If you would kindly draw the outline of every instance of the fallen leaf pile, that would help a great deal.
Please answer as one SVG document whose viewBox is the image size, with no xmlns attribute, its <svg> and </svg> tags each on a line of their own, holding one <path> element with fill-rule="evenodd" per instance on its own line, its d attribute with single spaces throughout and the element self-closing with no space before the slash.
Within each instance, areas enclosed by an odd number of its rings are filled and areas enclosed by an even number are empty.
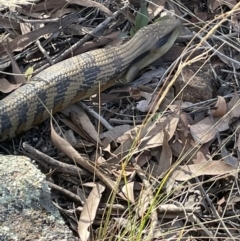
<svg viewBox="0 0 240 241">
<path fill-rule="evenodd" d="M 162 15 L 170 14 L 169 10 L 178 16 L 182 16 L 182 31 L 176 42 L 166 54 L 146 69 L 142 70 L 135 81 L 126 86 L 117 86 L 103 93 L 98 93 L 87 100 L 72 105 L 22 136 L 15 138 L 14 142 L 1 143 L 0 152 L 13 153 L 17 150 L 37 161 L 45 172 L 50 186 L 54 194 L 53 202 L 66 217 L 69 225 L 82 240 L 240 240 L 240 202 L 239 179 L 240 137 L 239 124 L 240 114 L 239 81 L 240 57 L 238 36 L 240 31 L 239 22 L 239 12 L 240 2 L 235 0 L 225 1 L 210 0 L 206 1 L 172 1 L 170 10 L 166 0 L 153 0 L 146 5 L 140 1 L 129 1 L 132 5 L 125 6 L 127 1 L 83 1 L 49 0 L 39 1 L 34 5 L 24 6 L 10 11 L 6 8 L 1 9 L 2 17 L 1 24 L 4 28 L 0 37 L 4 44 L 0 45 L 0 98 L 22 85 L 29 78 L 50 65 L 77 54 L 108 45 L 120 45 L 128 33 L 133 34 L 137 30 Z M 96 26 L 104 22 L 99 30 Z M 12 76 L 8 72 L 16 74 Z"/>
</svg>

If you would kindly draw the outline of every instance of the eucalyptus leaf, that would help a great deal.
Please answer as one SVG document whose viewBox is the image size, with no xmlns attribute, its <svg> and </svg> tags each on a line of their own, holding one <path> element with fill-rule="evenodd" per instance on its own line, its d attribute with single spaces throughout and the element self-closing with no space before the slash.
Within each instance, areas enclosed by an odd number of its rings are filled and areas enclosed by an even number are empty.
<svg viewBox="0 0 240 241">
<path fill-rule="evenodd" d="M 149 20 L 149 13 L 148 13 L 146 5 L 142 5 L 136 17 L 135 31 L 137 32 L 140 29 L 148 24 Z"/>
</svg>

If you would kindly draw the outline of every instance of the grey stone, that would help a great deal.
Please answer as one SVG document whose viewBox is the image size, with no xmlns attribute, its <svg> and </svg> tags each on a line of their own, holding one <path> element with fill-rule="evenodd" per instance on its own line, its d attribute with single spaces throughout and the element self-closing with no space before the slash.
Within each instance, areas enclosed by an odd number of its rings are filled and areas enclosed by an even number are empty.
<svg viewBox="0 0 240 241">
<path fill-rule="evenodd" d="M 6 156 L 0 155 L 0 241 L 11 241 L 20 240 L 29 241 L 27 240 L 49 241 L 53 240 L 70 241 L 76 240 L 70 230 L 66 225 L 57 209 L 53 204 L 51 200 L 51 192 L 45 180 L 45 176 L 30 162 L 30 159 L 22 156 Z"/>
</svg>

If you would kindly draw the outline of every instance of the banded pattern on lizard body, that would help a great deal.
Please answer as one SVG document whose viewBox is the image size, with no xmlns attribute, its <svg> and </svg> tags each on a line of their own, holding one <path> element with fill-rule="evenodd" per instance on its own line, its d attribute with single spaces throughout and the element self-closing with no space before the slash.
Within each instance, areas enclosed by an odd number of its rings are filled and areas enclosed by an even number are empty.
<svg viewBox="0 0 240 241">
<path fill-rule="evenodd" d="M 139 30 L 132 39 L 120 46 L 95 50 L 73 57 L 58 63 L 46 69 L 35 76 L 28 82 L 0 101 L 0 141 L 12 138 L 21 133 L 28 130 L 43 121 L 49 117 L 49 111 L 52 111 L 53 114 L 71 104 L 99 92 L 99 88 L 102 91 L 112 86 L 116 83 L 116 79 L 122 72 L 126 71 L 137 58 L 155 48 L 160 48 L 168 39 L 174 29 L 180 25 L 180 21 L 175 19 L 166 19 L 147 26 Z"/>
</svg>

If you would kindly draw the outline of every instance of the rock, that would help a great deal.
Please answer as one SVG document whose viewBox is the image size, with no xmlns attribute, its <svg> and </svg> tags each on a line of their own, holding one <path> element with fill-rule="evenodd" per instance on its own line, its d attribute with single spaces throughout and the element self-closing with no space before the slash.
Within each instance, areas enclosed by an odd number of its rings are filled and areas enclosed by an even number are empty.
<svg viewBox="0 0 240 241">
<path fill-rule="evenodd" d="M 61 216 L 56 207 L 52 204 L 50 189 L 45 180 L 45 176 L 31 163 L 29 158 L 18 156 L 6 156 L 0 155 L 0 234 L 0 241 L 25 240 L 52 241 L 50 240 L 72 241 L 76 240 L 69 228 L 65 224 Z"/>
<path fill-rule="evenodd" d="M 204 67 L 199 70 L 200 66 L 188 66 L 190 67 L 185 67 L 182 71 L 182 72 L 178 77 L 174 85 L 176 94 L 181 93 L 178 98 L 178 99 L 182 99 L 183 101 L 195 103 L 213 98 L 214 91 L 214 86 L 212 83 L 212 77 L 210 73 L 211 68 L 208 66 L 210 68 Z"/>
</svg>

